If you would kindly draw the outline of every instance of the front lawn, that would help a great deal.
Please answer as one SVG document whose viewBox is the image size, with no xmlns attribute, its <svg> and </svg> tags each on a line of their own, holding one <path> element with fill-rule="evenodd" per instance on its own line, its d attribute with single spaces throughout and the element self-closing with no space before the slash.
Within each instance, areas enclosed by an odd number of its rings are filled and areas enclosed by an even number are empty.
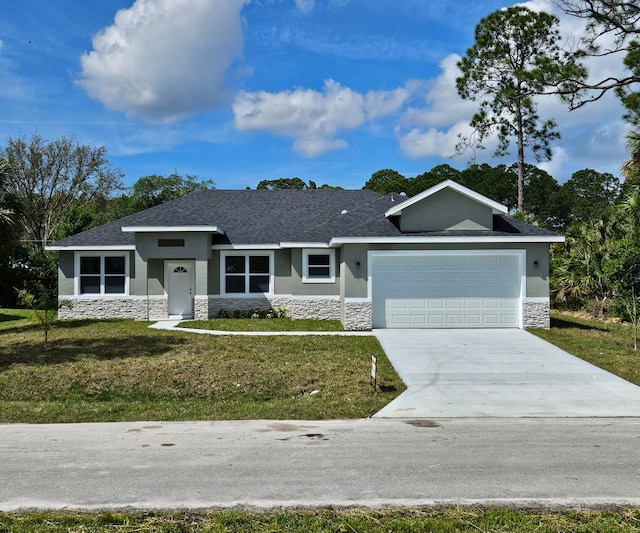
<svg viewBox="0 0 640 533">
<path fill-rule="evenodd" d="M 28 313 L 0 309 L 0 422 L 26 422 L 31 423 L 153 420 L 306 419 L 357 418 L 371 416 L 404 390 L 404 386 L 384 355 L 375 337 L 312 336 L 293 337 L 285 336 L 251 337 L 199 335 L 187 332 L 151 330 L 147 323 L 124 320 L 77 320 L 56 322 L 50 334 L 49 349 L 42 349 L 43 332 L 27 319 Z M 378 357 L 378 374 L 384 392 L 374 392 L 369 382 L 371 353 Z"/>
<path fill-rule="evenodd" d="M 234 510 L 156 512 L 101 512 L 97 513 L 57 512 L 0 513 L 0 530 L 15 533 L 45 533 L 92 532 L 97 533 L 118 531 L 123 533 L 148 531 L 172 533 L 209 532 L 302 532 L 306 533 L 347 532 L 385 533 L 392 532 L 438 532 L 479 533 L 527 532 L 544 533 L 570 532 L 577 533 L 639 531 L 640 511 L 634 509 L 552 512 L 537 510 L 527 511 L 515 509 L 474 509 L 462 507 L 451 509 L 394 509 L 388 510 L 354 509 L 284 510 L 253 513 Z"/>
<path fill-rule="evenodd" d="M 552 312 L 551 329 L 547 330 L 539 329 L 527 330 L 574 355 L 623 378 L 635 384 L 640 386 L 640 351 L 633 350 L 633 328 L 627 324 L 612 323 L 586 319 L 559 312 Z"/>
</svg>

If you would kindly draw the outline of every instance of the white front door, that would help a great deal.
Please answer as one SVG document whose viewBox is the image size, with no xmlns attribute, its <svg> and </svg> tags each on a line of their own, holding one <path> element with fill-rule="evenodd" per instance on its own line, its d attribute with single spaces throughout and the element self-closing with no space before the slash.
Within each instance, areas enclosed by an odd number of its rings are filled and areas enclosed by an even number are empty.
<svg viewBox="0 0 640 533">
<path fill-rule="evenodd" d="M 168 304 L 169 317 L 193 318 L 194 267 L 193 261 L 172 261 L 166 263 Z"/>
</svg>

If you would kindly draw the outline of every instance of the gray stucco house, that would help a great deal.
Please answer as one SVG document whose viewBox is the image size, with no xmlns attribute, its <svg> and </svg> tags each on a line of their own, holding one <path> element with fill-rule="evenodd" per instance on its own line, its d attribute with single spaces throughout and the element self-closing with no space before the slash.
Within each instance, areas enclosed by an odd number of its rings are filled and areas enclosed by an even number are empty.
<svg viewBox="0 0 640 533">
<path fill-rule="evenodd" d="M 549 244 L 563 241 L 563 236 L 507 217 L 507 208 L 450 180 L 410 198 L 397 193 L 383 196 L 368 190 L 204 190 L 53 243 L 47 249 L 59 251 L 59 298 L 73 302 L 73 309 L 61 309 L 60 318 L 93 317 L 127 317 L 144 320 L 215 317 L 220 310 L 284 307 L 292 318 L 341 319 L 346 329 L 390 328 L 549 327 Z"/>
</svg>

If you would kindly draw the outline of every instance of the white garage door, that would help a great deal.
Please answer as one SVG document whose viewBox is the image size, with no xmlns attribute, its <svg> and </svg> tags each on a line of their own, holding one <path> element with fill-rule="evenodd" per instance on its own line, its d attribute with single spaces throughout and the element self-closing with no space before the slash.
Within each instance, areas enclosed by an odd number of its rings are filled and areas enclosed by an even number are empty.
<svg viewBox="0 0 640 533">
<path fill-rule="evenodd" d="M 521 254 L 499 254 L 466 253 L 444 254 L 427 253 L 414 255 L 373 253 L 371 257 L 371 280 L 374 328 L 416 328 L 519 327 L 521 303 Z"/>
</svg>

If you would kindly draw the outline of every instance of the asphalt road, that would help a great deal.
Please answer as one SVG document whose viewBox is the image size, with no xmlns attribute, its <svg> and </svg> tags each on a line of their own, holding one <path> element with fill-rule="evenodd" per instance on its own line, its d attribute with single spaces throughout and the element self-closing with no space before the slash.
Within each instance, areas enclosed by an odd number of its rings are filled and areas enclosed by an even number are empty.
<svg viewBox="0 0 640 533">
<path fill-rule="evenodd" d="M 465 504 L 564 507 L 592 507 L 618 505 L 640 505 L 640 419 L 539 419 L 369 420 L 308 422 L 258 421 L 235 422 L 79 424 L 65 425 L 0 425 L 0 510 L 81 508 L 185 508 L 232 507 L 267 508 L 297 506 L 396 506 Z"/>
</svg>

